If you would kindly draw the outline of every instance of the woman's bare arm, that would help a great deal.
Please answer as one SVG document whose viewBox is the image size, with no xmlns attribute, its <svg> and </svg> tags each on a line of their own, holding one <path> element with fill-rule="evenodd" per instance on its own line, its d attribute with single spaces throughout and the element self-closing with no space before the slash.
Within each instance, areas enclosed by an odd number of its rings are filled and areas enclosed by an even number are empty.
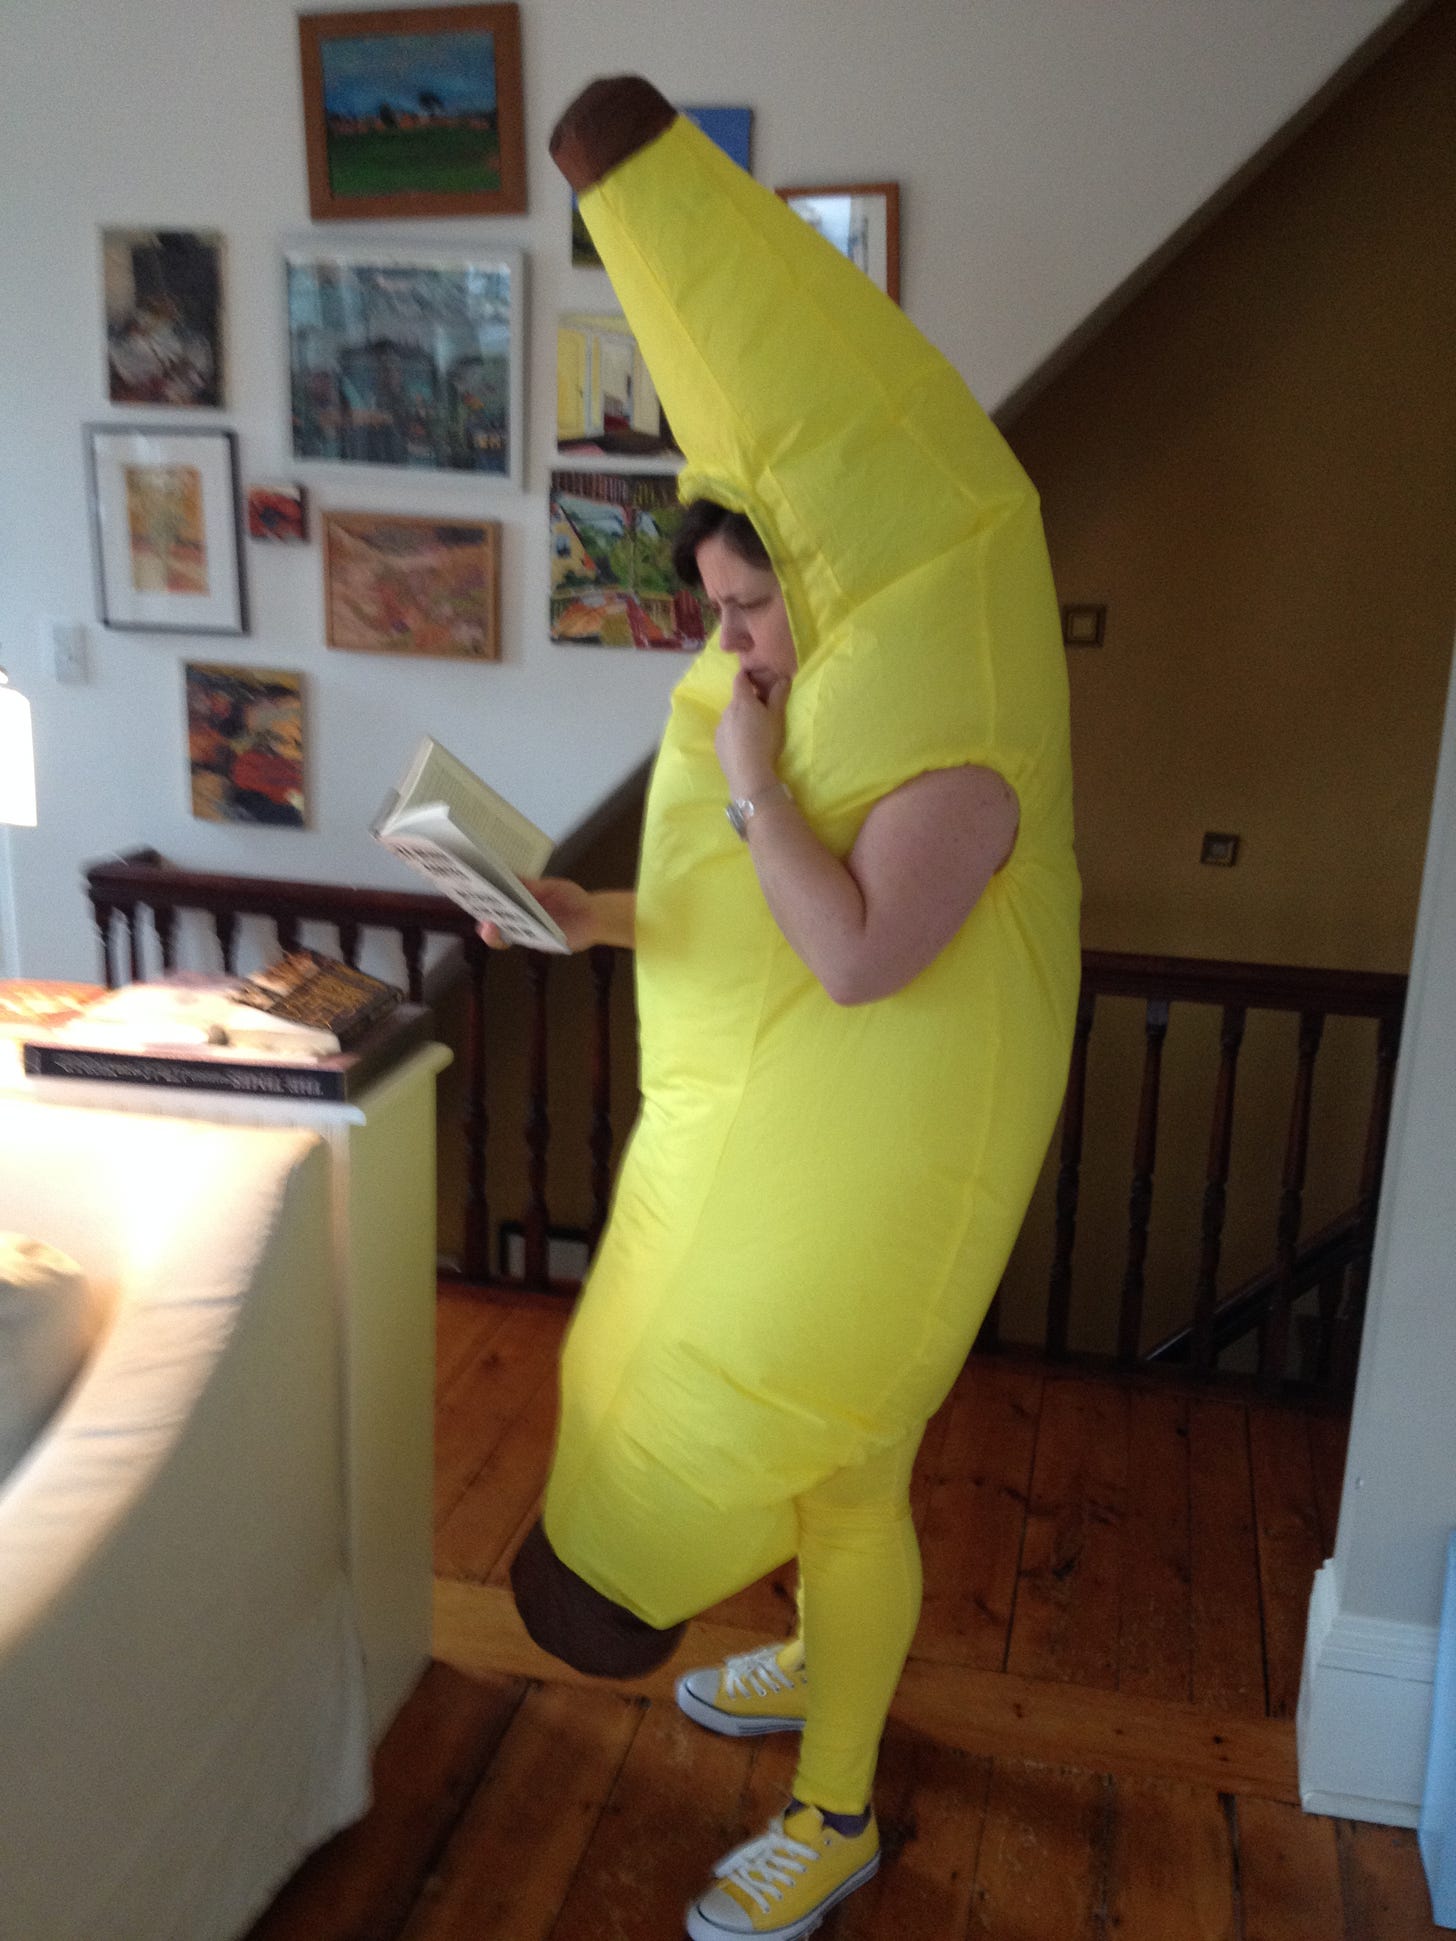
<svg viewBox="0 0 1456 1941">
<path fill-rule="evenodd" d="M 880 800 L 869 812 L 848 858 L 840 861 L 821 843 L 795 805 L 782 795 L 771 798 L 748 823 L 750 849 L 766 901 L 786 939 L 836 1002 L 849 1006 L 895 994 L 928 966 L 957 932 L 1014 846 L 1018 816 L 1016 794 L 998 773 L 982 766 L 926 771 Z"/>
</svg>

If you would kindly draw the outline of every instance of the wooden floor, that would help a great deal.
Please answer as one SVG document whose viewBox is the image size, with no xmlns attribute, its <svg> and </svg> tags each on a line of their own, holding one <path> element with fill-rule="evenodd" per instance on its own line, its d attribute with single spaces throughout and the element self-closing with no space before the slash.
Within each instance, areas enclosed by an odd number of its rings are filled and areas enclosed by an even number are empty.
<svg viewBox="0 0 1456 1941">
<path fill-rule="evenodd" d="M 1412 1833 L 1304 1815 L 1298 1805 L 1293 1720 L 1310 1580 L 1333 1543 L 1346 1424 L 1296 1407 L 986 1359 L 972 1362 L 926 1437 L 914 1484 L 927 1587 L 922 1621 L 885 1742 L 876 1792 L 887 1864 L 822 1927 L 824 1941 L 1093 1941 L 1413 1941 L 1436 1936 Z M 446 1292 L 441 1295 L 438 1392 L 436 1661 L 379 1752 L 374 1812 L 302 1868 L 248 1941 L 672 1941 L 713 1860 L 782 1806 L 793 1773 L 794 1737 L 731 1742 L 694 1728 L 671 1703 L 675 1672 L 792 1627 L 791 1579 L 767 1580 L 705 1615 L 672 1667 L 631 1689 L 578 1680 L 529 1645 L 510 1606 L 504 1572 L 534 1512 L 552 1432 L 560 1311 L 526 1299 Z"/>
</svg>

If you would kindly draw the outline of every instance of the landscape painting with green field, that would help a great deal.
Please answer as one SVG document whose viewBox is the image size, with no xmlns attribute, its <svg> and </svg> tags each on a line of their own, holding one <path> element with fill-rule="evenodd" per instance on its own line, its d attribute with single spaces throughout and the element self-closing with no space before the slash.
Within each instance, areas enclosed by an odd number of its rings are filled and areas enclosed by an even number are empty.
<svg viewBox="0 0 1456 1941">
<path fill-rule="evenodd" d="M 465 31 L 330 38 L 321 43 L 329 178 L 336 197 L 370 197 L 395 194 L 495 191 L 501 186 L 495 35 L 489 31 Z"/>
</svg>

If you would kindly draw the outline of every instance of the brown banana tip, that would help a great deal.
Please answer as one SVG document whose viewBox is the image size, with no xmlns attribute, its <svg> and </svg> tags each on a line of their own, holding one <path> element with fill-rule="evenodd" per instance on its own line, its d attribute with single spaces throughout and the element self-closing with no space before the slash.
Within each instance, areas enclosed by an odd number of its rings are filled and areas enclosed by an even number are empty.
<svg viewBox="0 0 1456 1941">
<path fill-rule="evenodd" d="M 578 195 L 592 187 L 669 127 L 677 112 L 653 85 L 640 76 L 624 75 L 594 80 L 575 98 L 560 117 L 550 137 L 550 153 L 558 168 Z"/>
</svg>

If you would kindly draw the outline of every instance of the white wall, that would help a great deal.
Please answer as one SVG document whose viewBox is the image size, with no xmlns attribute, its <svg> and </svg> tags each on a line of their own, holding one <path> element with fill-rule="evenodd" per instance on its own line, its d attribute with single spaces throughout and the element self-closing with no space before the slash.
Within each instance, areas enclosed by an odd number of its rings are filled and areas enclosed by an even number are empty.
<svg viewBox="0 0 1456 1941">
<path fill-rule="evenodd" d="M 1321 1571 L 1312 1601 L 1299 1712 L 1301 1788 L 1307 1807 L 1414 1825 L 1423 1787 L 1447 1547 L 1456 1524 L 1456 1435 L 1452 1431 L 1452 1397 L 1456 1382 L 1456 760 L 1456 681 L 1453 677 L 1447 708 L 1412 970 L 1335 1554 Z"/>
<path fill-rule="evenodd" d="M 903 186 L 904 303 L 992 408 L 1009 395 L 1397 11 L 1394 0 L 904 0 L 678 0 L 664 13 L 635 0 L 526 0 L 523 10 L 531 214 L 495 222 L 394 226 L 401 238 L 477 239 L 525 248 L 530 258 L 529 448 L 523 493 L 469 480 L 290 464 L 279 245 L 308 229 L 294 9 L 286 0 L 5 0 L 0 7 L 0 184 L 0 657 L 36 705 L 41 825 L 11 842 L 16 931 L 1 947 L 29 976 L 87 974 L 95 956 L 77 873 L 87 859 L 145 841 L 193 868 L 411 885 L 362 830 L 417 734 L 435 731 L 557 836 L 564 833 L 653 746 L 677 664 L 666 658 L 548 643 L 545 492 L 551 456 L 555 314 L 605 301 L 604 279 L 568 267 L 567 194 L 544 153 L 554 114 L 592 74 L 640 69 L 677 100 L 754 106 L 756 172 L 765 182 L 897 178 Z M 58 686 L 38 634 L 41 615 L 94 618 L 80 426 L 88 420 L 168 419 L 104 401 L 98 228 L 102 223 L 217 228 L 226 233 L 230 408 L 214 419 L 240 432 L 243 478 L 302 477 L 318 510 L 339 506 L 495 517 L 504 522 L 504 663 L 487 667 L 348 656 L 323 649 L 319 550 L 247 547 L 254 632 L 241 641 L 91 631 L 93 682 Z M 312 753 L 308 831 L 262 830 L 194 821 L 187 810 L 180 666 L 187 657 L 233 659 L 305 673 Z"/>
</svg>

